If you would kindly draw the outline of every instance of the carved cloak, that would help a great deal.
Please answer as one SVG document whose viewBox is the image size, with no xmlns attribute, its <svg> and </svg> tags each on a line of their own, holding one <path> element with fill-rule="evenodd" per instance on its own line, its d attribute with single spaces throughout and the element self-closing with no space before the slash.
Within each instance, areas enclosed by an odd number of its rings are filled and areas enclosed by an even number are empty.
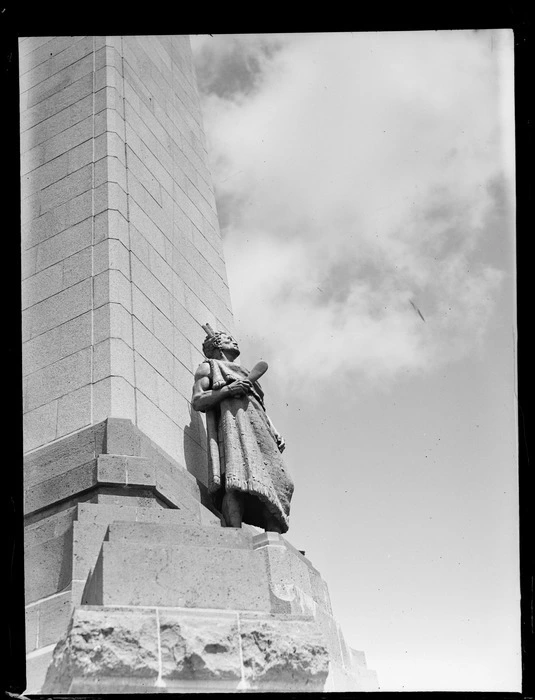
<svg viewBox="0 0 535 700">
<path fill-rule="evenodd" d="M 288 531 L 290 504 L 294 486 L 277 446 L 273 429 L 263 405 L 263 392 L 257 381 L 253 386 L 253 392 L 245 396 L 225 399 L 215 409 L 206 411 L 208 459 L 208 487 L 217 508 L 221 510 L 221 501 L 225 490 L 237 490 L 246 494 L 243 521 L 261 527 L 265 524 L 264 507 L 276 518 L 283 532 Z M 217 389 L 239 378 L 247 378 L 248 372 L 235 363 L 209 359 L 211 389 Z"/>
</svg>

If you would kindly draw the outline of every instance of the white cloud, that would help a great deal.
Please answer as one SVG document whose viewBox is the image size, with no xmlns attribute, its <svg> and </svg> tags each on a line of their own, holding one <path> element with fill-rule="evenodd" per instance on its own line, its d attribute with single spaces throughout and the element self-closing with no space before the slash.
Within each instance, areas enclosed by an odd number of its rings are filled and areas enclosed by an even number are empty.
<svg viewBox="0 0 535 700">
<path fill-rule="evenodd" d="M 470 32 L 292 35 L 270 37 L 220 38 L 212 44 L 204 39 L 199 70 L 210 77 L 204 101 L 205 119 L 226 243 L 227 266 L 236 317 L 248 335 L 261 337 L 298 382 L 313 371 L 318 381 L 343 369 L 381 382 L 407 369 L 426 370 L 468 352 L 482 338 L 502 275 L 481 257 L 487 227 L 493 224 L 494 190 L 504 184 L 510 196 L 512 176 L 510 80 L 510 37 L 506 32 Z M 238 86 L 227 85 L 230 64 L 246 66 Z M 410 298 L 423 311 L 425 323 L 410 305 Z M 228 69 L 218 74 L 218 61 Z"/>
</svg>

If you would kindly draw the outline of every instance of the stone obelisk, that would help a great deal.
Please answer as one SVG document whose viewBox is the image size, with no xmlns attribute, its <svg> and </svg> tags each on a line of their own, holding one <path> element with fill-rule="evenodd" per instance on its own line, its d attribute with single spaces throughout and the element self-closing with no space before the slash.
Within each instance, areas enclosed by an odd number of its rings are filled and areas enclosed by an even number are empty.
<svg viewBox="0 0 535 700">
<path fill-rule="evenodd" d="M 190 406 L 193 372 L 202 360 L 203 323 L 233 333 L 233 321 L 220 234 L 188 36 L 60 37 L 20 38 L 21 195 L 25 475 L 25 539 L 27 692 L 65 693 L 352 689 L 374 688 L 375 681 L 361 653 L 349 649 L 332 615 L 326 585 L 309 561 L 282 537 L 251 528 L 223 528 L 206 492 L 206 433 L 201 417 Z"/>
</svg>

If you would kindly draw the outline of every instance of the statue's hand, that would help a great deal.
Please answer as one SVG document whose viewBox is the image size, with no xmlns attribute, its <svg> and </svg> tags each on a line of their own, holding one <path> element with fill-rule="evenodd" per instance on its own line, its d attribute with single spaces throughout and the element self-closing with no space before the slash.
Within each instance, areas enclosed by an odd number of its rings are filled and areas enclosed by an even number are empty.
<svg viewBox="0 0 535 700">
<path fill-rule="evenodd" d="M 279 452 L 283 452 L 286 446 L 284 438 L 280 434 L 276 434 L 276 441 Z"/>
<path fill-rule="evenodd" d="M 252 383 L 246 379 L 240 380 L 236 380 L 231 383 L 227 385 L 230 393 L 233 396 L 239 396 L 246 395 L 252 388 Z"/>
</svg>

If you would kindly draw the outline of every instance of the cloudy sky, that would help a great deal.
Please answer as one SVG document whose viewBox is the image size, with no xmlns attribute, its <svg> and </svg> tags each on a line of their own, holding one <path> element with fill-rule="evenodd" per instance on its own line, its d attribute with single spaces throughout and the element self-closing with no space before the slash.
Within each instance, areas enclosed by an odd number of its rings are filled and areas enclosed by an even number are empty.
<svg viewBox="0 0 535 700">
<path fill-rule="evenodd" d="M 334 609 L 351 646 L 365 651 L 385 690 L 520 690 L 515 337 L 513 36 L 510 30 L 199 36 L 192 39 L 242 361 L 247 367 L 264 358 L 271 366 L 263 381 L 269 414 L 287 440 L 286 460 L 297 484 L 288 539 L 308 556 L 328 582 Z"/>
</svg>

